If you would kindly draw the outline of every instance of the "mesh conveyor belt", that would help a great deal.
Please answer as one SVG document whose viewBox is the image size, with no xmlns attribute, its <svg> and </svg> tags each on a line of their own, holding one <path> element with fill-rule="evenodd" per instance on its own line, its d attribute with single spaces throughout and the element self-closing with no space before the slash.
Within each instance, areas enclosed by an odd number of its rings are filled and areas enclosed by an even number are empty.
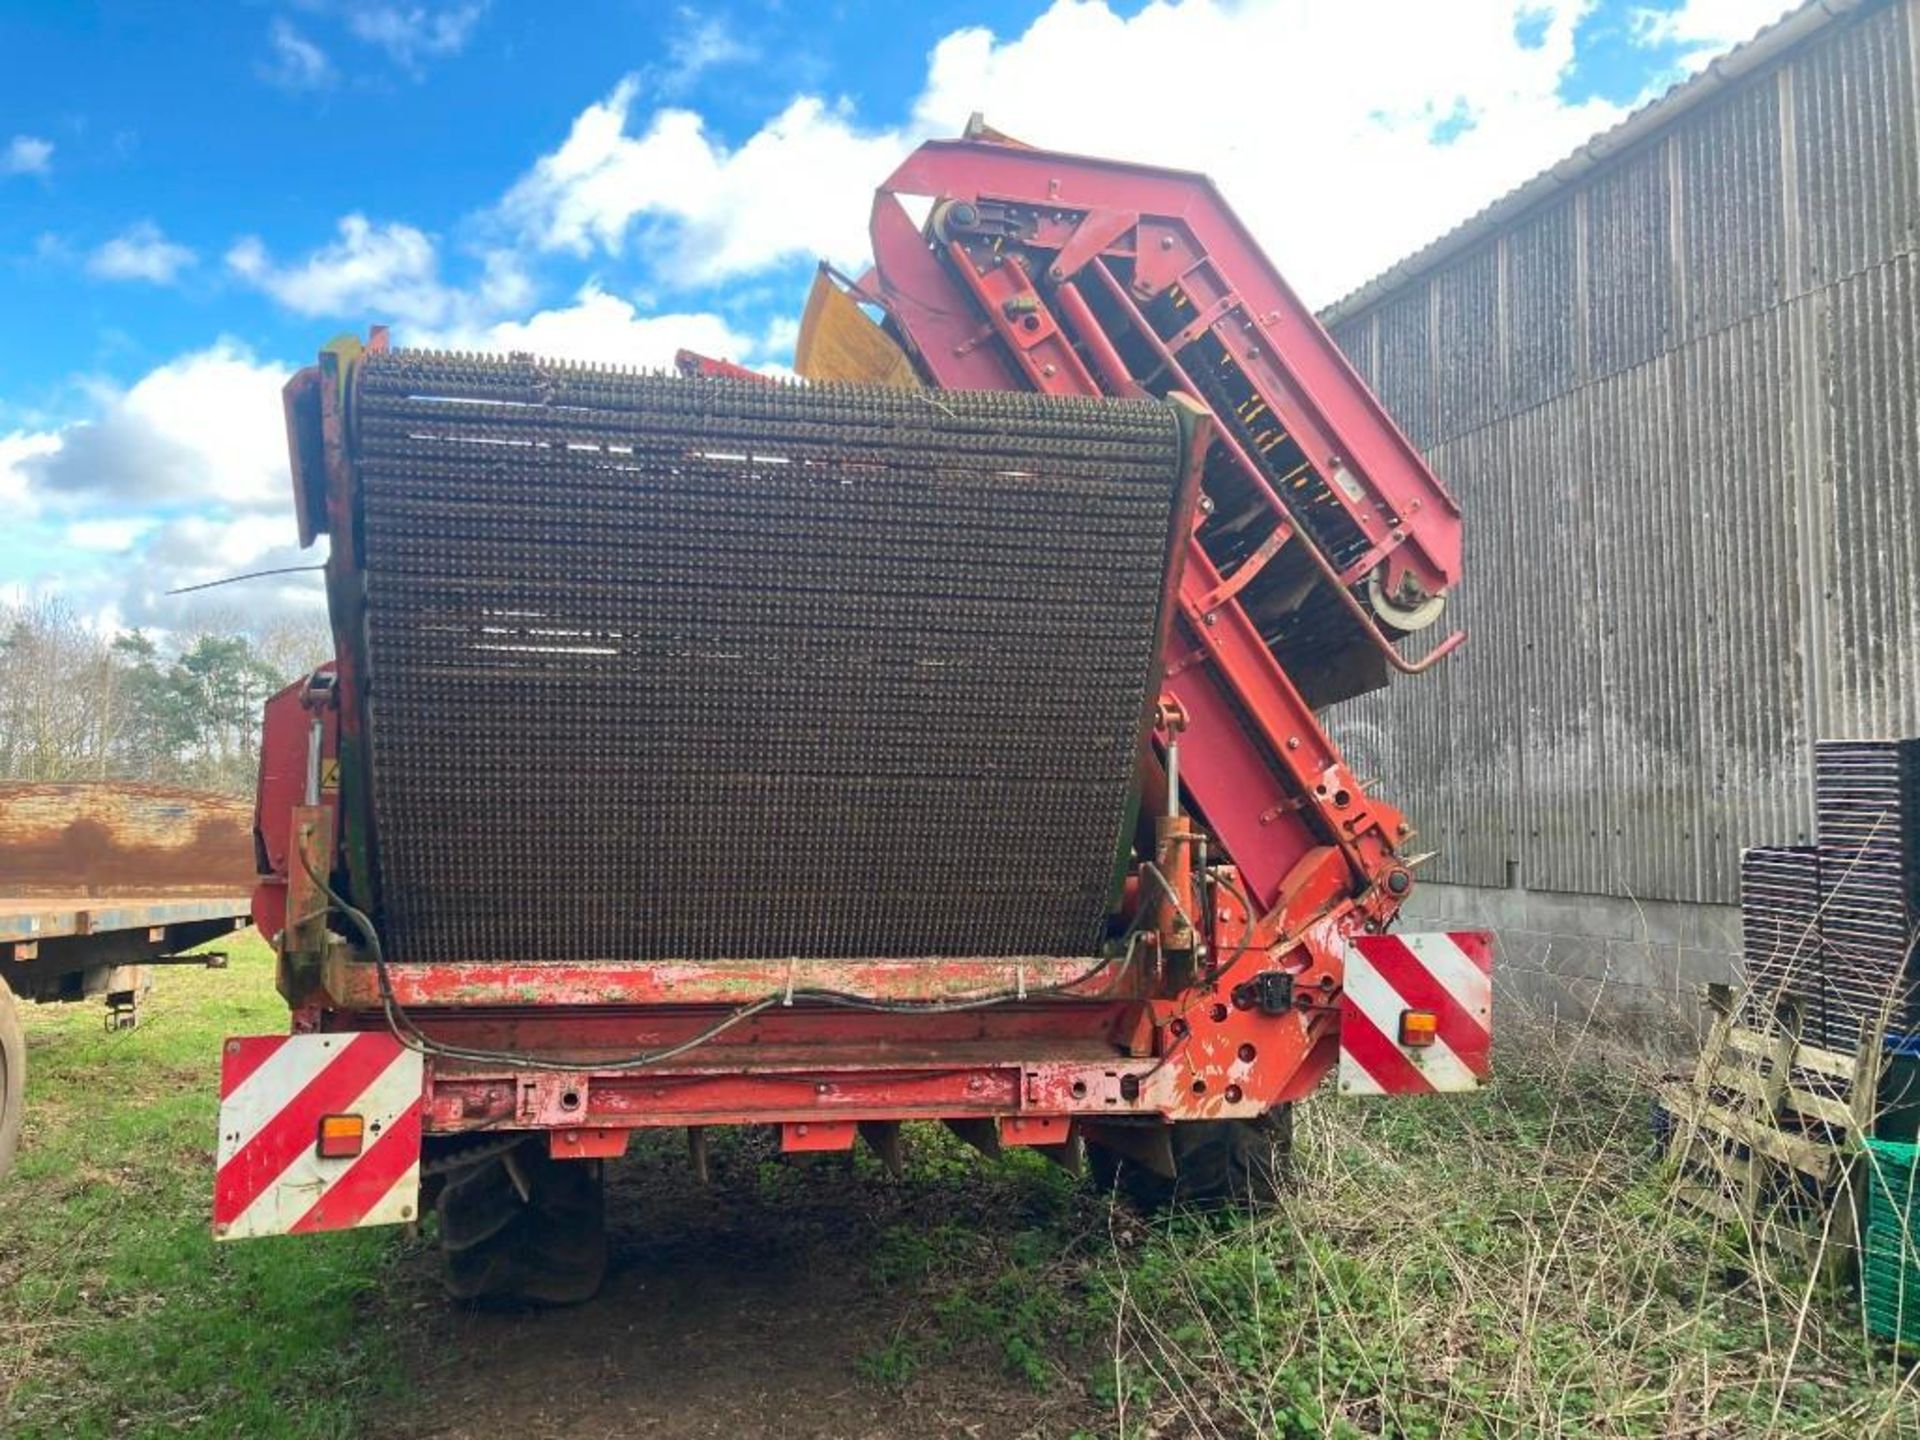
<svg viewBox="0 0 1920 1440">
<path fill-rule="evenodd" d="M 384 928 L 396 961 L 1086 954 L 1096 945 L 1128 806 L 1180 466 L 1178 426 L 1160 404 L 649 377 L 528 362 L 397 352 L 363 362 L 352 416 L 362 508 L 374 797 Z"/>
</svg>

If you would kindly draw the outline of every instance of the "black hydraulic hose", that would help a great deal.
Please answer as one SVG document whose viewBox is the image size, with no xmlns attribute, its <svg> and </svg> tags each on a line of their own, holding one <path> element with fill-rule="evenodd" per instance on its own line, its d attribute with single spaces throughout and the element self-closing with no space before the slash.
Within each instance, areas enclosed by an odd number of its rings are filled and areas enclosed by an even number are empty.
<svg viewBox="0 0 1920 1440">
<path fill-rule="evenodd" d="M 645 1069 L 683 1055 L 766 1010 L 804 999 L 848 1009 L 891 1014 L 941 1014 L 983 1009 L 1011 1002 L 1084 998 L 1071 993 L 1120 962 L 1130 966 L 1139 932 L 1130 933 L 1122 956 L 1105 956 L 1077 977 L 1041 988 L 1006 990 L 948 1001 L 890 1001 L 829 989 L 802 986 L 775 992 L 738 1007 L 696 1035 L 662 1050 L 618 1060 L 583 1061 L 514 1051 L 496 1051 L 453 1045 L 429 1037 L 418 1027 L 395 996 L 383 947 L 371 919 L 335 892 L 302 853 L 301 862 L 310 880 L 358 933 L 373 962 L 387 1026 L 403 1046 L 418 1053 L 473 1063 L 524 1066 L 571 1073 L 603 1073 Z"/>
</svg>

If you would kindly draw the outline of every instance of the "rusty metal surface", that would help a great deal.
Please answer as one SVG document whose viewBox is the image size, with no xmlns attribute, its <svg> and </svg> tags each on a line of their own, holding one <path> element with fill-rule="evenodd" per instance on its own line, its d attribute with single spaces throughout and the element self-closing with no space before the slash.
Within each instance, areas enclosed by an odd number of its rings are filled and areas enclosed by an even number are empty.
<svg viewBox="0 0 1920 1440">
<path fill-rule="evenodd" d="M 1424 873 L 1439 881 L 1703 902 L 1735 902 L 1743 845 L 1810 843 L 1812 740 L 1920 733 L 1920 92 L 1920 0 L 1865 5 L 1725 83 L 1714 100 L 1687 109 L 1438 266 L 1337 308 L 1339 342 L 1378 375 L 1467 511 L 1485 518 L 1468 533 L 1473 580 L 1454 601 L 1475 641 L 1429 682 L 1355 700 L 1332 712 L 1332 729 L 1364 769 L 1409 798 L 1408 815 L 1439 855 Z M 1493 321 L 1481 293 L 1491 268 L 1503 285 Z M 1504 408 L 1489 405 L 1483 377 L 1505 374 Z M 1421 320 L 1436 326 L 1423 353 Z"/>
<path fill-rule="evenodd" d="M 0 943 L 26 942 L 127 931 L 141 931 L 207 920 L 240 919 L 248 913 L 249 897 L 242 892 L 223 896 L 127 896 L 104 900 L 83 896 L 53 896 L 0 900 Z"/>
<path fill-rule="evenodd" d="M 525 361 L 397 353 L 368 357 L 357 381 L 355 454 L 363 507 L 373 779 L 384 921 L 396 961 L 1091 954 L 1103 926 L 1149 690 L 1182 453 L 1176 422 L 1165 405 L 642 376 Z"/>
<path fill-rule="evenodd" d="M 106 781 L 94 783 L 0 783 L 0 904 L 30 897 L 94 897 L 245 894 L 255 882 L 251 805 L 234 797 L 133 782 Z"/>
</svg>

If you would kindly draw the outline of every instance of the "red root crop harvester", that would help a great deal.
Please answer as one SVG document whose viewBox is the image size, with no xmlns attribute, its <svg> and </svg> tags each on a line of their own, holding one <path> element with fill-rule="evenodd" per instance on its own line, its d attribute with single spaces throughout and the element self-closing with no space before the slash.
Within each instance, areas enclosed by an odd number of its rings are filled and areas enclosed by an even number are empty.
<svg viewBox="0 0 1920 1440">
<path fill-rule="evenodd" d="M 337 342 L 287 385 L 286 408 L 302 542 L 325 533 L 336 662 L 269 702 L 259 791 L 257 924 L 276 941 L 293 1034 L 230 1039 L 224 1051 L 214 1229 L 225 1238 L 413 1221 L 434 1208 L 452 1293 L 566 1301 L 592 1294 L 605 1267 L 601 1173 L 638 1127 L 685 1127 L 701 1164 L 708 1126 L 770 1125 L 788 1153 L 868 1146 L 897 1166 L 901 1121 L 940 1121 L 984 1150 L 1030 1145 L 1148 1200 L 1259 1191 L 1288 1140 L 1290 1108 L 1334 1070 L 1349 1093 L 1470 1089 L 1488 1072 L 1490 948 L 1481 934 L 1389 935 L 1413 881 L 1408 822 L 1348 769 L 1315 712 L 1444 656 L 1456 635 L 1411 664 L 1395 643 L 1437 621 L 1460 567 L 1458 508 L 1204 178 L 1043 152 L 982 130 L 920 149 L 876 192 L 872 268 L 855 278 L 822 267 L 801 328 L 795 385 L 692 356 L 674 376 Z"/>
</svg>

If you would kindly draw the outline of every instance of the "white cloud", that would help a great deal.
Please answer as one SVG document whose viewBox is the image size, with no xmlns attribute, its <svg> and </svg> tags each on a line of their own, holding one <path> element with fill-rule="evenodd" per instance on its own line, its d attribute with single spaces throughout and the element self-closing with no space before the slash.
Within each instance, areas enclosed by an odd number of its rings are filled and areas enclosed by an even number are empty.
<svg viewBox="0 0 1920 1440">
<path fill-rule="evenodd" d="M 347 10 L 347 26 L 358 39 L 380 47 L 396 65 L 418 75 L 423 61 L 455 54 L 464 48 L 486 7 L 480 0 L 439 6 L 360 3 Z"/>
<path fill-rule="evenodd" d="M 402 223 L 375 225 L 357 212 L 338 221 L 338 239 L 299 263 L 277 266 L 258 237 L 245 237 L 234 245 L 226 256 L 229 269 L 288 308 L 305 315 L 338 315 L 371 307 L 412 318 L 423 312 L 436 312 L 442 303 L 434 243 L 424 232 Z"/>
<path fill-rule="evenodd" d="M 1293 0 L 1261 6 L 1153 3 L 1125 20 L 1099 3 L 1060 0 L 1020 36 L 1003 42 L 981 28 L 956 32 L 936 46 L 915 112 L 918 128 L 953 134 L 971 111 L 982 110 L 993 126 L 1046 147 L 1208 172 L 1295 286 L 1315 305 L 1329 302 L 1560 158 L 1623 112 L 1600 100 L 1570 105 L 1557 92 L 1573 56 L 1574 28 L 1590 0 L 1559 0 L 1547 6 L 1490 0 L 1419 6 L 1368 0 L 1336 6 Z M 1142 105 L 1137 97 L 1159 93 L 1166 75 L 1206 75 L 1205 104 Z M 1522 11 L 1545 21 L 1537 46 L 1522 45 L 1515 23 Z M 1069 69 L 1100 77 L 1097 94 L 1055 83 Z"/>
<path fill-rule="evenodd" d="M 1124 18 L 1101 0 L 1058 0 L 1023 32 L 1004 38 L 977 26 L 951 33 L 933 49 L 922 90 L 902 125 L 864 125 L 848 102 L 802 94 L 739 145 L 723 143 L 691 109 L 645 106 L 634 76 L 578 115 L 563 143 L 537 161 L 506 195 L 499 212 L 534 248 L 582 257 L 639 252 L 669 285 L 696 286 L 734 279 L 792 259 L 817 255 L 851 265 L 864 260 L 870 192 L 921 138 L 957 134 L 971 112 L 1035 145 L 1205 172 L 1214 178 L 1279 266 L 1313 304 L 1329 302 L 1566 155 L 1630 107 L 1595 99 L 1569 104 L 1559 90 L 1574 61 L 1574 28 L 1595 0 L 1456 0 L 1444 5 L 1409 5 L 1400 0 L 1151 3 Z M 1757 0 L 1692 0 L 1675 23 L 1702 37 L 1744 34 Z M 1169 75 L 1202 77 L 1203 98 L 1161 103 Z"/>
<path fill-rule="evenodd" d="M 424 332 L 404 339 L 427 347 L 529 353 L 550 358 L 641 367 L 670 367 L 677 349 L 687 348 L 712 357 L 742 359 L 756 351 L 756 341 L 732 328 L 722 317 L 709 313 L 641 315 L 630 301 L 607 293 L 592 281 L 579 292 L 571 306 L 541 311 L 526 319 L 498 322 L 489 326 L 441 333 Z"/>
<path fill-rule="evenodd" d="M 117 516 L 160 504 L 211 504 L 239 511 L 287 511 L 289 484 L 280 390 L 289 372 L 285 365 L 260 361 L 235 342 L 221 341 L 209 349 L 189 354 L 154 369 L 128 389 L 97 388 L 95 417 L 62 430 L 51 445 L 44 439 L 8 467 L 26 479 L 28 503 L 109 507 Z"/>
<path fill-rule="evenodd" d="M 632 230 L 640 227 L 642 247 L 672 282 L 692 285 L 724 280 L 792 258 L 819 256 L 851 263 L 864 251 L 867 199 L 873 187 L 901 158 L 908 142 L 898 131 L 862 131 L 847 104 L 800 96 L 740 147 L 730 149 L 707 132 L 702 116 L 681 108 L 657 109 L 639 135 L 627 131 L 639 86 L 630 78 L 576 119 L 567 139 L 512 188 L 501 211 L 538 248 L 586 256 L 596 249 L 619 254 Z"/>
<path fill-rule="evenodd" d="M 37 509 L 27 469 L 28 463 L 56 453 L 61 447 L 61 435 L 56 432 L 14 431 L 0 436 L 0 504 L 4 504 L 10 514 L 18 518 L 30 517 Z"/>
<path fill-rule="evenodd" d="M 768 354 L 790 359 L 799 336 L 800 324 L 798 316 L 792 315 L 777 316 L 769 323 L 766 334 L 762 337 L 762 349 Z"/>
<path fill-rule="evenodd" d="M 761 52 L 757 46 L 741 39 L 723 16 L 701 14 L 690 9 L 682 9 L 679 15 L 679 27 L 667 44 L 668 65 L 659 83 L 665 93 L 676 94 L 685 90 L 709 70 L 750 62 L 759 58 Z"/>
<path fill-rule="evenodd" d="M 108 516 L 73 522 L 64 529 L 63 538 L 66 544 L 76 549 L 109 553 L 126 553 L 144 535 L 149 533 L 160 521 L 150 516 Z"/>
<path fill-rule="evenodd" d="M 269 30 L 270 58 L 258 67 L 262 77 L 284 89 L 295 92 L 325 89 L 332 85 L 337 77 L 333 64 L 325 51 L 283 18 L 276 18 Z"/>
<path fill-rule="evenodd" d="M 55 145 L 51 142 L 35 136 L 20 134 L 12 137 L 4 151 L 0 153 L 0 175 L 50 174 Z"/>
<path fill-rule="evenodd" d="M 95 250 L 87 261 L 88 272 L 103 278 L 119 280 L 142 280 L 157 284 L 171 284 L 182 271 L 196 263 L 197 257 L 191 248 L 169 241 L 154 222 L 142 220 Z"/>
<path fill-rule="evenodd" d="M 198 613 L 232 614 L 238 608 L 246 621 L 265 621 L 284 616 L 324 613 L 325 593 L 321 576 L 310 572 L 261 578 L 191 595 L 168 595 L 171 591 L 261 570 L 318 564 L 324 557 L 324 549 L 300 550 L 290 505 L 282 513 L 241 515 L 189 514 L 162 521 L 137 542 L 136 562 L 113 574 L 106 584 L 96 583 L 94 606 L 122 626 L 178 628 Z"/>
<path fill-rule="evenodd" d="M 1786 7 L 1783 0 L 1685 0 L 1673 9 L 1640 8 L 1631 13 L 1632 36 L 1640 45 L 1674 44 L 1681 48 L 1681 63 L 1691 69 L 1703 68 L 1714 56 L 1734 44 L 1740 44 L 1782 17 Z"/>
<path fill-rule="evenodd" d="M 508 250 L 494 250 L 483 257 L 483 274 L 472 288 L 457 287 L 442 280 L 436 241 L 420 229 L 401 223 L 376 223 L 357 213 L 339 220 L 337 240 L 296 262 L 277 264 L 258 237 L 244 237 L 230 248 L 225 261 L 233 273 L 297 314 L 426 327 L 470 324 L 525 308 L 533 298 L 532 284 L 518 258 Z"/>
<path fill-rule="evenodd" d="M 16 518 L 34 523 L 43 545 L 13 552 L 0 582 L 20 593 L 58 593 L 106 625 L 176 626 L 208 597 L 166 597 L 168 590 L 253 569 L 313 563 L 318 556 L 297 549 L 280 391 L 290 369 L 225 340 L 157 367 L 126 389 L 96 385 L 92 418 L 49 432 L 18 432 L 0 438 L 0 500 Z M 325 602 L 316 575 L 252 582 L 220 600 L 244 605 L 250 617 L 313 611 Z"/>
</svg>

